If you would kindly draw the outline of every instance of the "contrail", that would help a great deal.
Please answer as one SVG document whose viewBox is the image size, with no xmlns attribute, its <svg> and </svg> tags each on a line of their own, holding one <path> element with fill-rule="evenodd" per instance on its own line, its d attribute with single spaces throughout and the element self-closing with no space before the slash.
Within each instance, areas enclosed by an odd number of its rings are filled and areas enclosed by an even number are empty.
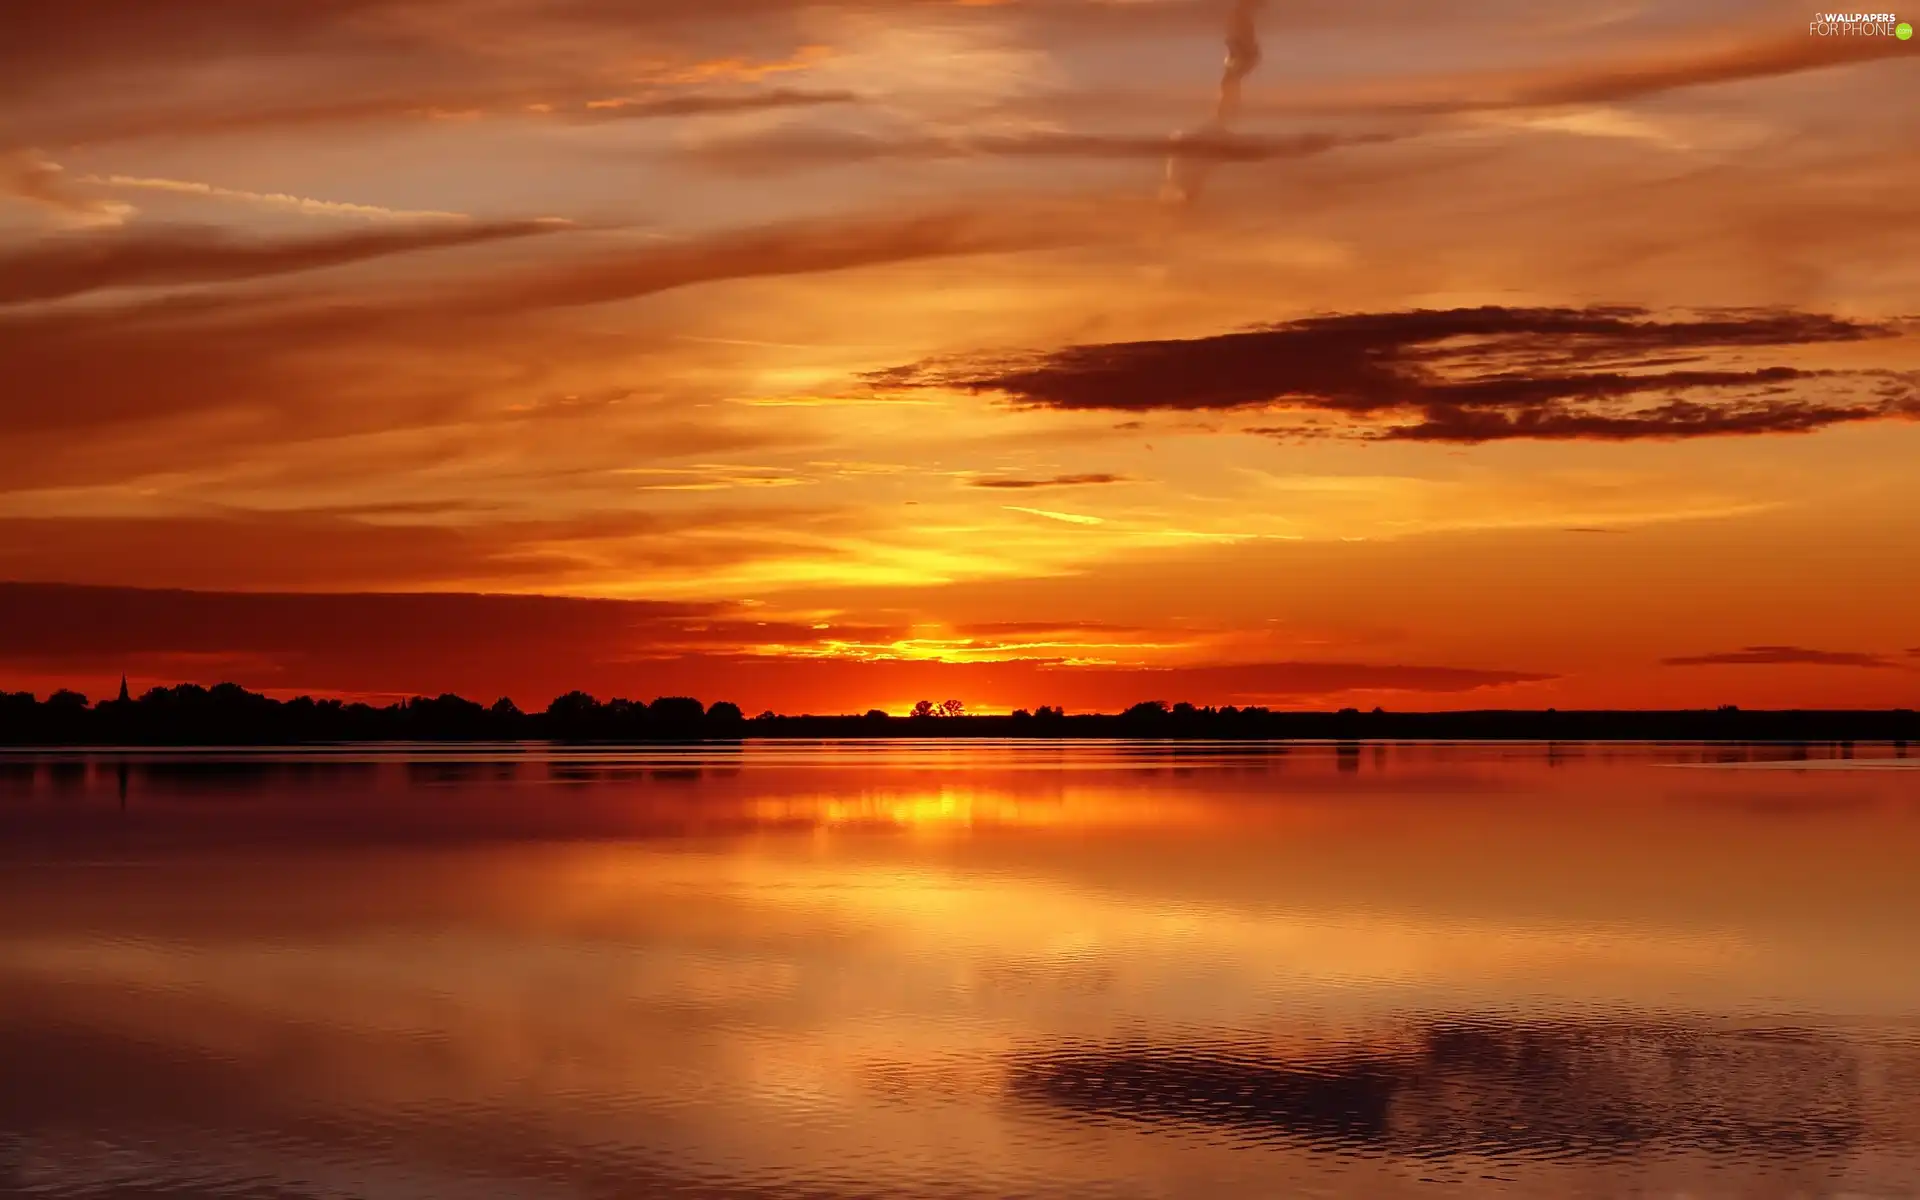
<svg viewBox="0 0 1920 1200">
<path fill-rule="evenodd" d="M 1175 134 L 1176 145 L 1167 162 L 1164 196 L 1172 202 L 1191 203 L 1199 196 L 1218 156 L 1197 156 L 1183 151 L 1178 143 L 1207 138 L 1216 138 L 1227 133 L 1240 112 L 1243 82 L 1262 62 L 1262 52 L 1256 19 L 1266 0 L 1234 0 L 1226 31 L 1226 58 L 1213 117 L 1196 131 Z"/>
<path fill-rule="evenodd" d="M 1262 51 L 1255 19 L 1265 0 L 1237 0 L 1229 18 L 1226 40 L 1227 52 L 1214 123 L 1223 128 L 1238 116 L 1243 81 L 1262 63 Z"/>
<path fill-rule="evenodd" d="M 141 189 L 231 201 L 314 216 L 358 218 L 385 221 L 464 221 L 470 219 L 467 214 L 444 211 L 399 210 L 382 206 L 323 200 L 280 193 L 262 193 L 228 188 L 198 181 L 116 175 L 86 176 L 77 181 L 84 184 L 125 189 Z"/>
</svg>

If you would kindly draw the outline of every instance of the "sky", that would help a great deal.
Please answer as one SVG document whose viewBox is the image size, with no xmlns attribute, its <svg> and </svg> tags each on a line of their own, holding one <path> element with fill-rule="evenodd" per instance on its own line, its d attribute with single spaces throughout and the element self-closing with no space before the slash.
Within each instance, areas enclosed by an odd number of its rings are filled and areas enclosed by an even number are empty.
<svg viewBox="0 0 1920 1200">
<path fill-rule="evenodd" d="M 1920 85 L 1914 40 L 1819 33 L 1804 6 L 1751 1 L 1418 4 L 1402 0 L 306 0 L 14 0 L 0 64 L 0 688 L 45 691 L 229 680 L 275 694 L 503 696 L 536 708 L 561 691 L 734 700 L 750 711 L 839 712 L 956 698 L 973 711 L 1115 709 L 1145 698 L 1288 708 L 1886 707 L 1920 699 Z"/>
</svg>

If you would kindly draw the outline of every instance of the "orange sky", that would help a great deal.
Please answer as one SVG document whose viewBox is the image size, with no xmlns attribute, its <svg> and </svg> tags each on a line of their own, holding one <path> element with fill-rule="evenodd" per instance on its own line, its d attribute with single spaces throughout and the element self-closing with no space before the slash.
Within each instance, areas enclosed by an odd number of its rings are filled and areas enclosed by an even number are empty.
<svg viewBox="0 0 1920 1200">
<path fill-rule="evenodd" d="M 1108 709 L 1146 698 L 1300 707 L 1911 706 L 1920 695 L 1920 422 L 1920 115 L 1911 41 L 1813 35 L 1801 7 L 1702 0 L 1560 8 L 1471 0 L 1440 18 L 1408 0 L 1269 4 L 1252 13 L 1257 63 L 1222 2 L 702 0 L 327 0 L 287 7 L 214 0 L 30 2 L 0 49 L 0 548 L 0 688 L 234 681 L 274 692 L 511 694 L 525 707 L 572 687 L 643 698 L 674 691 L 797 712 L 900 708 L 925 695 L 988 710 L 1049 703 Z"/>
</svg>

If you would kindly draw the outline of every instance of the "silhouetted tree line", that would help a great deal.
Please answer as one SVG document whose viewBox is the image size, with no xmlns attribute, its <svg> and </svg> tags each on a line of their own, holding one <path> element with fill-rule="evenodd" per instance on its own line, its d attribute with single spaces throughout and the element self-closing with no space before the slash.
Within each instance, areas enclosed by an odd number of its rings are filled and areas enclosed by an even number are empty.
<svg viewBox="0 0 1920 1200">
<path fill-rule="evenodd" d="M 648 703 L 568 692 L 538 712 L 526 713 L 505 697 L 488 707 L 452 694 L 417 698 L 385 706 L 303 697 L 282 702 L 227 682 L 210 688 L 189 684 L 152 690 L 139 697 L 90 704 L 86 696 L 62 690 L 42 700 L 30 693 L 0 693 L 0 745 L 249 745 L 363 741 L 566 741 L 645 742 L 746 738 L 953 737 L 1215 739 L 1229 740 L 1449 740 L 1827 742 L 1920 740 L 1920 716 L 1913 711 L 1742 711 L 1729 705 L 1715 710 L 1643 711 L 1487 711 L 1408 713 L 1349 709 L 1318 713 L 1146 701 L 1115 714 L 1068 714 L 1057 705 L 993 716 L 967 716 L 960 701 L 921 701 L 903 718 L 872 709 L 862 716 L 782 716 L 769 711 L 749 720 L 732 702 L 705 705 L 690 697 L 662 697 Z"/>
<path fill-rule="evenodd" d="M 190 684 L 154 689 L 139 697 L 89 704 L 86 696 L 63 690 L 40 702 L 32 693 L 0 693 L 0 744 L 275 744 L 347 741 L 474 741 L 487 740 L 668 741 L 741 737 L 746 724 L 738 706 L 724 701 L 708 706 L 690 697 L 661 697 L 650 703 L 618 699 L 603 702 L 577 690 L 557 698 L 542 712 L 526 713 L 505 697 L 488 707 L 452 694 L 415 698 L 385 706 L 303 696 L 283 702 L 225 682 L 210 688 Z"/>
</svg>

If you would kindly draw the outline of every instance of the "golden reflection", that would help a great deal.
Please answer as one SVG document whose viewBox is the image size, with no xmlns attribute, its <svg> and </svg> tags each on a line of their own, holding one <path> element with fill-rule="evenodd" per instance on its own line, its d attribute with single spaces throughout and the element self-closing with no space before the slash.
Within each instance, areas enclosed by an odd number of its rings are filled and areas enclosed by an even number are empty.
<svg viewBox="0 0 1920 1200">
<path fill-rule="evenodd" d="M 749 811 L 757 821 L 777 825 L 811 823 L 825 827 L 870 826 L 929 832 L 999 826 L 1030 828 L 1079 829 L 1149 828 L 1198 824 L 1219 818 L 1204 805 L 1167 798 L 1144 802 L 1105 795 L 1081 793 L 1050 797 L 1023 797 L 1008 791 L 953 787 L 942 787 L 923 791 L 768 798 L 754 802 Z"/>
</svg>

